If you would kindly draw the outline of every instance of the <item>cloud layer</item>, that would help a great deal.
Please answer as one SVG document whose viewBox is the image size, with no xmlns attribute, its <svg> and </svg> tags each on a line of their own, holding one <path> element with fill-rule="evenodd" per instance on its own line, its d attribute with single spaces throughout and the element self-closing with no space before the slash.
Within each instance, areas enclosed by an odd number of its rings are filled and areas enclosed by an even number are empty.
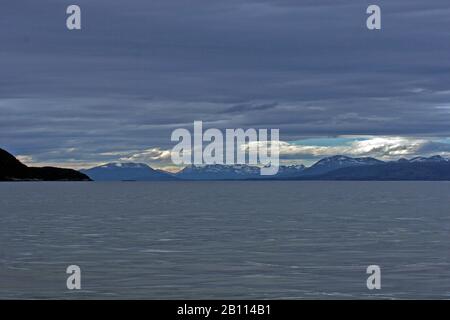
<svg viewBox="0 0 450 320">
<path fill-rule="evenodd" d="M 31 157 L 33 162 L 78 166 L 122 159 L 155 161 L 171 147 L 170 136 L 172 130 L 181 127 L 190 128 L 194 120 L 203 120 L 206 127 L 229 128 L 279 128 L 282 141 L 288 141 L 286 152 L 301 160 L 330 152 L 391 157 L 419 153 L 448 153 L 447 145 L 435 141 L 450 136 L 450 19 L 450 3 L 446 0 L 427 2 L 420 0 L 379 0 L 382 11 L 382 30 L 373 32 L 365 28 L 366 8 L 372 2 L 351 0 L 335 1 L 260 0 L 240 1 L 183 0 L 77 1 L 82 9 L 83 29 L 79 32 L 65 30 L 65 9 L 71 2 L 64 0 L 18 0 L 3 4 L 0 14 L 0 71 L 0 146 L 20 155 Z M 344 135 L 374 137 L 349 146 L 301 146 L 291 142 L 313 137 L 334 137 Z"/>
</svg>

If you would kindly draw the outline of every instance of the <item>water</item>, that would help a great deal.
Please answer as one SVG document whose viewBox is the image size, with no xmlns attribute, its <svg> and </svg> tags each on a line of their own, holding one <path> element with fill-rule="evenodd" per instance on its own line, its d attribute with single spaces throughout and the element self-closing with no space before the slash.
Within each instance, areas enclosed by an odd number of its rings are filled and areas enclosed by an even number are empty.
<svg viewBox="0 0 450 320">
<path fill-rule="evenodd" d="M 222 298 L 226 299 L 381 298 L 450 298 L 450 182 L 264 182 L 190 182 L 54 183 L 0 183 L 0 298 L 112 298 L 183 299 Z M 82 291 L 69 291 L 66 287 L 66 267 L 73 263 L 82 268 Z M 369 291 L 366 286 L 366 267 L 373 264 L 380 265 L 382 274 L 382 290 Z"/>
</svg>

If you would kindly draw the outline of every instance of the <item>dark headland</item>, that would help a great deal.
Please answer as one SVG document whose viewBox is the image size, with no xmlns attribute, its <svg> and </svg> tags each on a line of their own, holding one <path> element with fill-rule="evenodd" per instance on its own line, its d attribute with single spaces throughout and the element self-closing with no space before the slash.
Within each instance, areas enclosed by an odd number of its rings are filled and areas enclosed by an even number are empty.
<svg viewBox="0 0 450 320">
<path fill-rule="evenodd" d="M 53 167 L 29 167 L 19 161 L 10 153 L 0 148 L 0 181 L 92 181 L 88 176 L 73 169 L 65 169 Z"/>
</svg>

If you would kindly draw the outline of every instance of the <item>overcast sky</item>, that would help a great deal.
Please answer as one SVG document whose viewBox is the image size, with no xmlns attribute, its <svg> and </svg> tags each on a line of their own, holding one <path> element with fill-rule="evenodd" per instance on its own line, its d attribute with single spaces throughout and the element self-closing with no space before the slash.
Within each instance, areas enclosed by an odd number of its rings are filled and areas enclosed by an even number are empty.
<svg viewBox="0 0 450 320">
<path fill-rule="evenodd" d="M 28 163 L 81 167 L 116 160 L 143 161 L 157 167 L 168 166 L 167 151 L 174 145 L 170 140 L 171 131 L 181 127 L 190 128 L 194 120 L 203 120 L 206 127 L 229 128 L 279 128 L 281 139 L 286 142 L 282 156 L 290 161 L 307 163 L 329 154 L 342 153 L 354 156 L 369 155 L 387 159 L 403 156 L 440 154 L 450 155 L 450 12 L 449 0 L 398 0 L 376 1 L 354 0 L 221 0 L 124 0 L 14 0 L 0 4 L 0 147 L 12 152 Z M 69 31 L 66 27 L 66 7 L 76 3 L 82 8 L 82 31 Z M 369 4 L 378 4 L 382 10 L 382 31 L 369 31 L 366 27 L 366 10 Z"/>
</svg>

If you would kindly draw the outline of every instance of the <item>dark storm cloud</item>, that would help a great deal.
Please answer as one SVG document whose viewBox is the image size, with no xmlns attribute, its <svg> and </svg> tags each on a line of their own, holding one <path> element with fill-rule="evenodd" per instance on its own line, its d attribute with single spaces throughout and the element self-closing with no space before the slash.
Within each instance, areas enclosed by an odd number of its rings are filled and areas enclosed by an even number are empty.
<svg viewBox="0 0 450 320">
<path fill-rule="evenodd" d="M 446 0 L 427 2 L 421 0 L 351 1 L 254 0 L 244 1 L 197 0 L 193 1 L 156 0 L 152 1 L 80 0 L 74 2 L 82 7 L 82 31 L 68 31 L 65 27 L 65 9 L 74 1 L 51 0 L 17 0 L 2 4 L 0 12 L 0 145 L 17 153 L 31 155 L 39 161 L 63 161 L 68 159 L 109 160 L 99 154 L 171 146 L 170 133 L 176 127 L 191 127 L 194 120 L 203 120 L 206 127 L 280 127 L 282 140 L 298 139 L 305 136 L 366 135 L 427 136 L 450 136 L 450 101 L 450 3 Z M 365 28 L 366 7 L 374 2 L 382 7 L 382 31 L 370 31 Z"/>
</svg>

